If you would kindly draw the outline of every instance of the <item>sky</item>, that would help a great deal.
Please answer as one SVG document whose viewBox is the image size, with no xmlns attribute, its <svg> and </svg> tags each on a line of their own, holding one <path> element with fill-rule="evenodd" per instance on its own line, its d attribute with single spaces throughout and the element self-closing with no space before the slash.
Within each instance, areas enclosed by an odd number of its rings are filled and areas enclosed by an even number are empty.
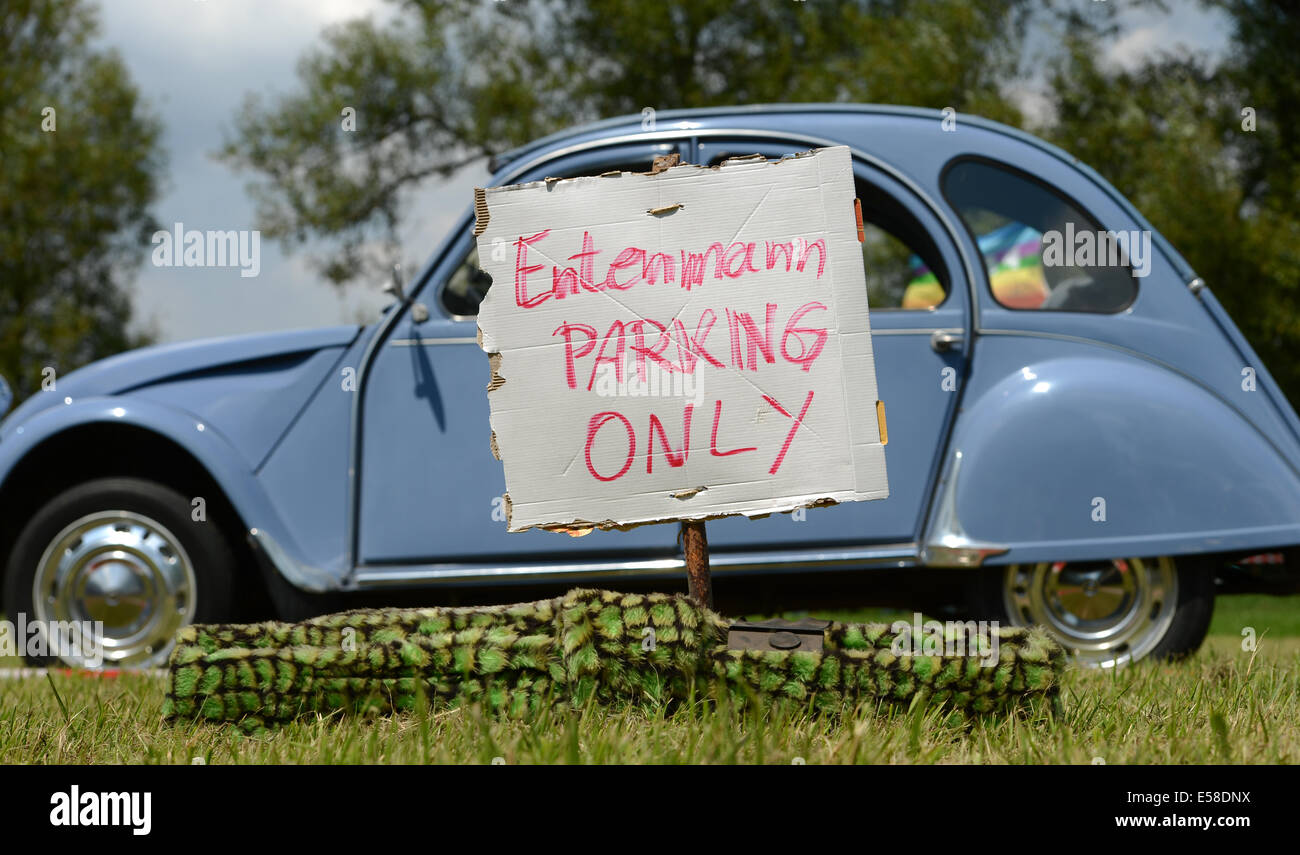
<svg viewBox="0 0 1300 855">
<path fill-rule="evenodd" d="M 295 62 L 327 26 L 369 14 L 381 20 L 392 14 L 392 4 L 377 0 L 102 0 L 102 44 L 117 49 L 148 105 L 163 120 L 168 169 L 160 198 L 152 208 L 156 219 L 167 229 L 181 222 L 185 229 L 255 230 L 254 204 L 244 187 L 253 176 L 236 172 L 211 156 L 229 135 L 233 119 L 246 93 L 280 94 L 295 89 Z M 242 277 L 238 268 L 155 267 L 147 260 L 140 268 L 132 290 L 137 324 L 150 329 L 160 342 L 374 320 L 390 298 L 381 293 L 382 282 L 355 283 L 342 292 L 313 271 L 302 250 L 286 257 L 274 241 L 261 243 L 261 268 L 257 277 Z M 1128 67 L 1157 50 L 1222 51 L 1226 32 L 1223 22 L 1190 0 L 1172 0 L 1170 16 L 1146 8 L 1120 13 L 1125 29 L 1105 53 L 1109 60 Z M 487 177 L 485 164 L 468 167 L 447 181 L 429 182 L 413 195 L 401 233 L 404 258 L 423 263 L 472 201 L 472 189 Z M 1042 108 L 1031 88 L 1017 94 L 1027 112 Z"/>
</svg>

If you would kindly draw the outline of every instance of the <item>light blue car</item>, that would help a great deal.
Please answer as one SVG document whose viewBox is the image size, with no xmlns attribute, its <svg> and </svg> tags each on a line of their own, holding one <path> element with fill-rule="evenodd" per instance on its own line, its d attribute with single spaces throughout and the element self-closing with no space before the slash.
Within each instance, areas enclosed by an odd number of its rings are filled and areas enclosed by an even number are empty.
<svg viewBox="0 0 1300 855">
<path fill-rule="evenodd" d="M 845 581 L 881 568 L 964 568 L 982 609 L 1007 622 L 1046 624 L 1083 662 L 1105 665 L 1193 651 L 1205 636 L 1217 583 L 1254 584 L 1225 565 L 1300 545 L 1300 421 L 1204 281 L 1112 186 L 1066 153 L 1011 128 L 963 115 L 948 123 L 938 111 L 857 105 L 785 105 L 661 113 L 650 131 L 638 116 L 609 120 L 546 138 L 495 159 L 493 184 L 649 168 L 654 157 L 674 152 L 701 165 L 756 152 L 773 158 L 819 146 L 850 145 L 867 229 L 864 247 L 880 396 L 887 406 L 890 498 L 764 518 L 709 522 L 714 574 L 839 572 Z M 571 537 L 540 531 L 506 534 L 503 468 L 489 450 L 488 359 L 476 343 L 475 309 L 489 283 L 477 266 L 469 204 L 459 224 L 376 323 L 168 345 L 122 354 L 74 372 L 21 405 L 0 426 L 0 487 L 5 613 L 43 621 L 103 621 L 105 665 L 144 665 L 163 661 L 178 626 L 238 616 L 265 592 L 285 616 L 370 591 L 369 602 L 423 587 L 428 603 L 445 602 L 453 586 L 522 585 L 559 591 L 577 584 L 616 586 L 638 577 L 680 587 L 683 565 L 673 524 Z"/>
</svg>

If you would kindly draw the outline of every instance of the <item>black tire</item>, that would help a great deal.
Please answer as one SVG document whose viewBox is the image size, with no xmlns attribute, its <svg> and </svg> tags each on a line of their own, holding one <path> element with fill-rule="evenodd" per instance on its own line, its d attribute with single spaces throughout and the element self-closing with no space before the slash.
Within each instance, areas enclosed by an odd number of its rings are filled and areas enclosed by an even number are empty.
<svg viewBox="0 0 1300 855">
<path fill-rule="evenodd" d="M 273 568 L 267 568 L 265 579 L 266 591 L 278 620 L 289 622 L 299 622 L 315 617 L 343 610 L 345 606 L 344 596 L 337 592 L 309 592 L 298 589 Z"/>
<path fill-rule="evenodd" d="M 3 603 L 11 621 L 21 612 L 29 622 L 45 613 L 50 621 L 67 612 L 74 621 L 132 613 L 137 605 L 143 614 L 132 623 L 106 621 L 104 656 L 101 667 L 164 665 L 175 629 L 188 624 L 226 620 L 231 618 L 236 571 L 236 558 L 217 520 L 192 520 L 192 499 L 161 483 L 136 478 L 116 477 L 94 480 L 70 488 L 54 497 L 29 519 L 16 540 L 5 571 Z M 61 586 L 48 570 L 59 561 L 52 553 L 42 578 L 51 584 L 39 610 L 34 600 L 34 586 L 43 557 L 58 541 L 63 541 L 62 554 L 69 557 L 82 548 L 108 559 L 79 561 L 68 557 L 78 584 Z M 127 580 L 123 589 L 94 584 L 91 575 L 106 572 L 116 581 Z M 59 656 L 24 656 L 33 665 L 60 664 Z M 107 542 L 115 530 L 132 541 L 118 548 Z M 90 595 L 63 599 L 52 595 L 69 590 L 91 591 Z M 80 534 L 73 526 L 85 520 L 94 530 Z M 182 577 L 185 584 L 173 586 L 159 579 Z M 122 641 L 121 650 L 110 651 L 110 641 Z M 144 574 L 160 565 L 167 565 L 151 577 Z M 87 664 L 63 657 L 64 664 Z M 130 627 L 140 623 L 139 633 Z"/>
<path fill-rule="evenodd" d="M 981 616 L 1014 626 L 1041 624 L 1060 641 L 1080 664 L 1099 668 L 1146 659 L 1175 661 L 1198 651 L 1206 636 L 1213 612 L 1215 592 L 1213 562 L 1201 557 L 1185 556 L 1177 558 L 1119 559 L 1109 562 L 1048 563 L 989 568 L 982 572 L 975 597 Z M 1101 593 L 1095 612 L 1086 606 L 1067 608 L 1071 598 L 1077 604 Z M 1106 584 L 1128 572 L 1131 581 Z M 1078 579 L 1095 578 L 1091 591 Z M 1107 609 L 1106 602 L 1117 604 L 1112 612 Z"/>
<path fill-rule="evenodd" d="M 1179 584 L 1178 611 L 1175 620 L 1156 649 L 1150 654 L 1150 658 L 1159 661 L 1175 661 L 1186 658 L 1199 650 L 1207 635 L 1214 611 L 1215 593 L 1214 569 L 1212 563 L 1185 558 L 1179 560 Z"/>
</svg>

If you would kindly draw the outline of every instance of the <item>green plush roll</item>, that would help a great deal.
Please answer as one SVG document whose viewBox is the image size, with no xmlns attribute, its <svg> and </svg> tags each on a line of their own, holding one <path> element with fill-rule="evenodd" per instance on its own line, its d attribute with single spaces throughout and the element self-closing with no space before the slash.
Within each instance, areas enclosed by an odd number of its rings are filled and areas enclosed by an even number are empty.
<svg viewBox="0 0 1300 855">
<path fill-rule="evenodd" d="M 630 594 L 578 588 L 557 599 L 494 607 L 354 610 L 293 624 L 195 625 L 180 631 L 171 657 L 165 713 L 170 719 L 235 722 L 253 730 L 308 714 L 410 711 L 423 705 L 477 703 L 494 712 L 526 718 L 548 704 L 576 708 L 590 704 L 665 703 L 728 693 L 738 700 L 787 697 L 820 710 L 838 710 L 863 701 L 907 705 L 923 702 L 973 714 L 1005 711 L 1040 698 L 1058 709 L 1060 677 L 1066 663 L 1064 650 L 1041 629 L 994 628 L 976 653 L 974 639 L 957 637 L 959 653 L 950 652 L 954 636 L 932 651 L 907 631 L 882 624 L 832 624 L 823 632 L 823 651 L 741 650 L 728 648 L 729 621 L 682 595 Z"/>
</svg>

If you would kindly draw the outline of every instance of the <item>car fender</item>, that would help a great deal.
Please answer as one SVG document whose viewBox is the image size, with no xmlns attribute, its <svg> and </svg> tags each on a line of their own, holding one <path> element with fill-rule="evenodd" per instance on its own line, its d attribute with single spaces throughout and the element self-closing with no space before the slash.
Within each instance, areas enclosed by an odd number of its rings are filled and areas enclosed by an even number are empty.
<svg viewBox="0 0 1300 855">
<path fill-rule="evenodd" d="M 345 568 L 316 568 L 301 559 L 303 553 L 249 466 L 232 442 L 217 429 L 192 414 L 151 401 L 128 397 L 91 397 L 41 411 L 10 430 L 0 442 L 0 490 L 8 480 L 15 467 L 34 450 L 66 430 L 95 423 L 128 425 L 148 431 L 175 443 L 194 458 L 216 482 L 248 530 L 251 537 L 293 585 L 310 592 L 336 589 Z"/>
<path fill-rule="evenodd" d="M 1086 560 L 1265 548 L 1300 541 L 1300 477 L 1272 443 L 1227 401 L 1200 384 L 1161 364 L 1095 348 L 1080 348 L 1067 355 L 1033 362 L 1008 371 L 1011 362 L 977 355 L 953 432 L 943 476 L 937 487 L 924 540 L 928 563 L 959 564 Z"/>
</svg>

